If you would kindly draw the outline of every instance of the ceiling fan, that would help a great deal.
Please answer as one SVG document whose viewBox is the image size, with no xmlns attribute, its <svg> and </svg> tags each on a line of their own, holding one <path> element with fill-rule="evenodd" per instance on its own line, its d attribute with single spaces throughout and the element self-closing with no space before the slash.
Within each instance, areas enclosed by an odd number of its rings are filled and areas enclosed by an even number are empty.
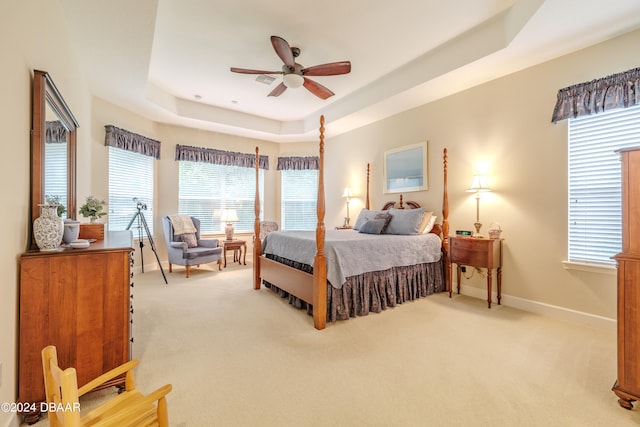
<svg viewBox="0 0 640 427">
<path fill-rule="evenodd" d="M 350 61 L 333 62 L 314 66 L 306 68 L 295 62 L 295 58 L 300 55 L 300 49 L 296 47 L 291 47 L 287 41 L 278 36 L 271 36 L 271 42 L 276 53 L 284 63 L 281 71 L 272 71 L 258 70 L 230 67 L 231 72 L 246 74 L 283 74 L 283 81 L 267 96 L 279 96 L 288 88 L 296 88 L 303 86 L 313 94 L 322 99 L 326 99 L 335 94 L 324 86 L 308 78 L 307 76 L 327 76 L 347 74 L 351 71 L 351 65 Z"/>
</svg>

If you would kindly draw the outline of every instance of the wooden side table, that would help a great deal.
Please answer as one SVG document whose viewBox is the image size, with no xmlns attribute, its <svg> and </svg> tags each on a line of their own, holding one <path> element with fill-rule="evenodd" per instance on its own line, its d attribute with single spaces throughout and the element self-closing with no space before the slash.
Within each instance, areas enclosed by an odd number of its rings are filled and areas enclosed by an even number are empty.
<svg viewBox="0 0 640 427">
<path fill-rule="evenodd" d="M 345 230 L 352 229 L 352 226 L 338 226 L 334 228 L 337 230 Z"/>
<path fill-rule="evenodd" d="M 457 292 L 460 293 L 460 285 L 462 273 L 461 268 L 463 265 L 487 269 L 487 287 L 488 299 L 487 297 L 488 308 L 491 308 L 492 284 L 492 269 L 497 268 L 497 300 L 499 305 L 501 301 L 502 271 L 502 239 L 479 238 L 464 236 L 449 236 L 449 261 L 448 266 L 450 279 L 452 276 L 452 263 L 457 264 Z M 452 287 L 448 291 L 451 298 Z"/>
<path fill-rule="evenodd" d="M 228 250 L 232 250 L 234 255 L 233 262 L 238 261 L 238 263 L 246 265 L 246 241 L 240 239 L 236 239 L 232 240 L 223 240 L 224 262 L 225 269 L 227 265 L 227 256 L 226 254 Z"/>
</svg>

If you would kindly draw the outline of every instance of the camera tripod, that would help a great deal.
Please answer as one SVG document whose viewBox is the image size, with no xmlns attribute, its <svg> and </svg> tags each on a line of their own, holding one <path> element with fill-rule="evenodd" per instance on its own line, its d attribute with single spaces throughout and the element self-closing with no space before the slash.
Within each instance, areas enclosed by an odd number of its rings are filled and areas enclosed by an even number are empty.
<svg viewBox="0 0 640 427">
<path fill-rule="evenodd" d="M 144 261 L 143 254 L 144 240 L 143 227 L 146 232 L 149 242 L 154 253 L 166 285 L 168 282 L 166 276 L 160 261 L 153 238 L 148 226 L 144 215 L 142 211 L 147 209 L 146 204 L 141 202 L 137 197 L 133 199 L 137 204 L 137 213 L 132 218 L 126 228 L 126 231 L 130 229 L 134 221 L 137 219 L 138 238 L 140 247 L 141 265 L 142 273 L 144 273 Z"/>
</svg>

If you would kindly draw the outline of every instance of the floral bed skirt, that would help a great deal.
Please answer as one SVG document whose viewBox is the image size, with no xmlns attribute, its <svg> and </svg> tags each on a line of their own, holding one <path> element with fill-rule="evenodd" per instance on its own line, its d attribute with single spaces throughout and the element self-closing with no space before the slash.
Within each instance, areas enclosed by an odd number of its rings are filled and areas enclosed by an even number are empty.
<svg viewBox="0 0 640 427">
<path fill-rule="evenodd" d="M 385 271 L 369 272 L 355 276 L 349 277 L 340 289 L 334 288 L 331 284 L 327 283 L 327 321 L 345 320 L 350 317 L 363 316 L 371 312 L 378 313 L 390 307 L 446 290 L 446 286 L 442 259 L 437 262 L 401 267 L 394 267 Z M 274 285 L 264 281 L 264 285 L 284 298 L 288 298 L 290 304 L 300 309 L 306 309 L 308 314 L 312 315 L 312 306 Z M 314 269 L 310 266 L 272 255 L 266 255 L 271 259 L 295 268 L 312 274 Z"/>
</svg>

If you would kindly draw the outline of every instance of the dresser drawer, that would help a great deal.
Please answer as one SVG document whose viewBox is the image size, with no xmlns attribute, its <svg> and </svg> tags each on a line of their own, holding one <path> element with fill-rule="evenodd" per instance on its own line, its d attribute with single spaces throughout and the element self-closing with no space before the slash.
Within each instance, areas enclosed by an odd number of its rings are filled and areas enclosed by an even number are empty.
<svg viewBox="0 0 640 427">
<path fill-rule="evenodd" d="M 491 267 L 500 265 L 499 254 L 499 250 L 500 242 L 492 239 L 482 239 L 466 237 L 452 237 L 450 240 L 449 254 L 451 262 L 461 265 L 465 265 L 479 267 Z"/>
<path fill-rule="evenodd" d="M 486 252 L 488 247 L 492 242 L 484 239 L 468 238 L 456 238 L 454 239 L 450 239 L 451 243 L 451 249 L 466 251 L 481 251 Z"/>
<path fill-rule="evenodd" d="M 451 262 L 463 265 L 475 266 L 482 267 L 486 266 L 488 262 L 488 252 L 485 250 L 478 250 L 459 248 L 457 248 L 451 251 Z"/>
</svg>

